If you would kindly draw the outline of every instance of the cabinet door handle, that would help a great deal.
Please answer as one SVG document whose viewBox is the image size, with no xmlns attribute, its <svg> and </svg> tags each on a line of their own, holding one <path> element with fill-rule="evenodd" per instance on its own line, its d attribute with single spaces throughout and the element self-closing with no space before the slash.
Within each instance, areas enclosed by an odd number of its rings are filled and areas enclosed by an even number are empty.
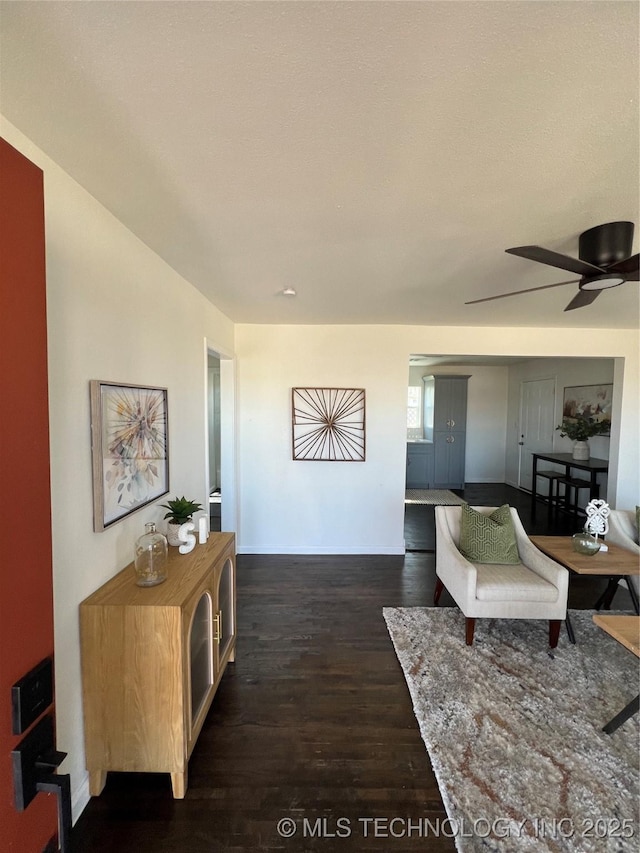
<svg viewBox="0 0 640 853">
<path fill-rule="evenodd" d="M 455 439 L 455 437 L 453 436 L 447 436 L 447 440 L 446 438 L 447 443 L 454 443 Z"/>
<path fill-rule="evenodd" d="M 218 611 L 214 617 L 214 641 L 220 642 L 222 638 L 222 611 Z"/>
</svg>

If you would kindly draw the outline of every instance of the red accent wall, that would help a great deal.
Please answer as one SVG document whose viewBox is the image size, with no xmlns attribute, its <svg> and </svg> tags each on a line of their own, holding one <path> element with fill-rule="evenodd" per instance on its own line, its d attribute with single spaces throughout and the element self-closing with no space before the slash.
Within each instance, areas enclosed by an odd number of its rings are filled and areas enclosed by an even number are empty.
<svg viewBox="0 0 640 853">
<path fill-rule="evenodd" d="M 0 820 L 2 849 L 14 853 L 40 853 L 57 830 L 56 803 L 53 795 L 38 794 L 23 813 L 14 809 L 10 752 L 22 737 L 11 734 L 10 686 L 41 660 L 53 652 L 53 615 L 50 483 L 43 179 L 42 171 L 0 137 L 0 517 L 4 534 L 0 558 Z"/>
</svg>

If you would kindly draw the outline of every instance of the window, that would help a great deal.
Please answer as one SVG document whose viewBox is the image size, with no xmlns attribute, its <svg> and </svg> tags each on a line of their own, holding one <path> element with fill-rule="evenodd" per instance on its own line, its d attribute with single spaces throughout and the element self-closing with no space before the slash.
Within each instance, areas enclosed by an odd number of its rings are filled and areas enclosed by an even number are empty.
<svg viewBox="0 0 640 853">
<path fill-rule="evenodd" d="M 407 421 L 407 428 L 410 429 L 421 428 L 421 387 L 417 386 L 411 386 L 408 388 Z"/>
</svg>

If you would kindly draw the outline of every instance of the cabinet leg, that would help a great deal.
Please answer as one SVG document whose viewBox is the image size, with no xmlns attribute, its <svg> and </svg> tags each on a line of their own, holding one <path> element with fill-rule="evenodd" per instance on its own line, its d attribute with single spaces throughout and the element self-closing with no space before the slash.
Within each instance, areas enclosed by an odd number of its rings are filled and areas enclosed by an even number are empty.
<svg viewBox="0 0 640 853">
<path fill-rule="evenodd" d="M 105 787 L 107 772 L 103 770 L 98 770 L 94 771 L 89 771 L 89 792 L 91 796 L 99 796 Z"/>
<path fill-rule="evenodd" d="M 184 772 L 175 773 L 171 773 L 171 782 L 174 799 L 183 799 L 186 794 L 188 776 L 186 768 Z"/>
</svg>

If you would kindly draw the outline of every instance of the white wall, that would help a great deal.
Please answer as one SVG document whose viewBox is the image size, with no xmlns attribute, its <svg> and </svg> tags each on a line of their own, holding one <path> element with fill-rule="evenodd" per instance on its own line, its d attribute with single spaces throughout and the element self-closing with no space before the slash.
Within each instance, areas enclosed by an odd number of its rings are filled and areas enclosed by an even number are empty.
<svg viewBox="0 0 640 853">
<path fill-rule="evenodd" d="M 403 553 L 403 530 L 406 417 L 407 357 L 402 361 L 387 358 L 377 327 L 353 327 L 237 326 L 236 331 L 236 351 L 238 358 L 239 415 L 240 550 L 246 553 Z M 292 460 L 291 433 L 291 387 L 349 387 L 366 389 L 366 462 L 317 462 Z"/>
<path fill-rule="evenodd" d="M 233 324 L 187 282 L 172 270 L 10 124 L 2 123 L 2 136 L 44 170 L 46 226 L 50 420 L 57 727 L 59 748 L 70 754 L 62 769 L 71 773 L 75 816 L 84 807 L 88 792 L 84 759 L 78 619 L 78 603 L 132 560 L 134 540 L 144 531 L 144 521 L 161 519 L 164 513 L 157 504 L 176 494 L 184 494 L 206 505 L 205 430 L 206 417 L 205 338 L 227 352 L 233 351 Z M 89 382 L 91 378 L 162 386 L 168 389 L 171 494 L 100 534 L 92 531 L 92 482 L 89 419 Z"/>
<path fill-rule="evenodd" d="M 543 330 L 522 328 L 510 329 L 373 326 L 260 326 L 236 325 L 239 392 L 238 407 L 241 512 L 238 549 L 246 553 L 395 553 L 402 544 L 405 469 L 407 369 L 411 352 L 435 352 L 442 355 L 514 356 L 523 358 L 591 356 L 624 360 L 624 382 L 616 383 L 614 410 L 611 445 L 620 447 L 619 459 L 611 454 L 608 498 L 614 506 L 635 506 L 640 490 L 638 439 L 640 419 L 638 372 L 639 352 L 637 331 L 623 330 L 612 332 L 566 329 Z M 365 387 L 367 395 L 367 461 L 363 463 L 294 462 L 291 457 L 290 389 L 294 386 L 330 386 Z"/>
</svg>

